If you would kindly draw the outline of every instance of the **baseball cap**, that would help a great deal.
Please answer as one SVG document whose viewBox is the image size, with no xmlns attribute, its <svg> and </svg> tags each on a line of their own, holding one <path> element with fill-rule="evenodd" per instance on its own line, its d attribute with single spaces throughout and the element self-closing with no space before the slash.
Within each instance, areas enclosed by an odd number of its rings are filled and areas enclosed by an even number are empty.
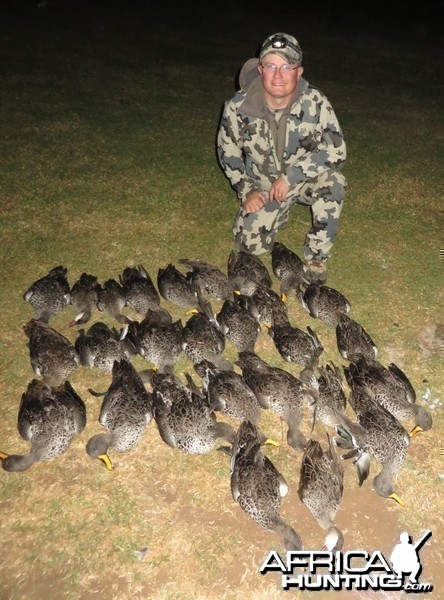
<svg viewBox="0 0 444 600">
<path fill-rule="evenodd" d="M 269 36 L 264 42 L 261 47 L 259 57 L 260 61 L 266 54 L 273 53 L 280 55 L 286 59 L 290 64 L 300 64 L 302 61 L 302 51 L 298 42 L 295 37 L 285 33 L 276 33 Z"/>
</svg>

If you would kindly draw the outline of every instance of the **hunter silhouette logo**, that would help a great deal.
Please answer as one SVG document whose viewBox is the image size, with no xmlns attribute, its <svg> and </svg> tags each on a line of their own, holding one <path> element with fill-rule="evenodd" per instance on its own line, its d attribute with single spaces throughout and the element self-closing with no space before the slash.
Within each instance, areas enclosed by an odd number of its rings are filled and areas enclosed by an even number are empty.
<svg viewBox="0 0 444 600">
<path fill-rule="evenodd" d="M 418 579 L 422 571 L 422 566 L 419 556 L 419 551 L 432 534 L 432 530 L 428 530 L 413 544 L 407 531 L 400 533 L 400 541 L 394 548 L 388 560 L 381 551 L 376 551 L 371 554 L 363 550 L 342 552 L 314 551 L 287 551 L 286 563 L 277 552 L 271 550 L 260 569 L 260 573 L 265 574 L 270 571 L 280 571 L 282 575 L 282 589 L 287 590 L 294 587 L 303 590 L 340 590 L 345 589 L 368 590 L 403 590 L 407 592 L 429 592 L 433 590 L 433 585 L 429 583 L 420 583 Z M 406 576 L 409 580 L 404 582 Z M 298 570 L 295 574 L 294 569 Z"/>
<path fill-rule="evenodd" d="M 419 551 L 425 542 L 431 535 L 431 531 L 427 530 L 423 535 L 415 544 L 412 544 L 408 532 L 402 532 L 400 536 L 400 543 L 395 546 L 390 558 L 394 572 L 396 573 L 398 578 L 404 579 L 404 575 L 408 575 L 408 579 L 412 585 L 418 584 L 418 578 L 422 570 L 422 566 L 418 555 Z"/>
</svg>

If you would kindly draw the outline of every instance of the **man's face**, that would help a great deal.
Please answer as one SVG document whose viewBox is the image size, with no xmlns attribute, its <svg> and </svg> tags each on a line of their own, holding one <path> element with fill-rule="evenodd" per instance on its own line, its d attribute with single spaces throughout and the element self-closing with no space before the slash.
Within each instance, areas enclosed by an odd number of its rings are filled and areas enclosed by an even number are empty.
<svg viewBox="0 0 444 600">
<path fill-rule="evenodd" d="M 289 64 L 283 57 L 277 54 L 269 53 L 262 60 L 258 68 L 261 76 L 267 102 L 272 105 L 274 100 L 288 99 L 288 103 L 293 95 L 293 94 L 302 75 L 303 70 L 302 66 L 297 66 Z"/>
</svg>

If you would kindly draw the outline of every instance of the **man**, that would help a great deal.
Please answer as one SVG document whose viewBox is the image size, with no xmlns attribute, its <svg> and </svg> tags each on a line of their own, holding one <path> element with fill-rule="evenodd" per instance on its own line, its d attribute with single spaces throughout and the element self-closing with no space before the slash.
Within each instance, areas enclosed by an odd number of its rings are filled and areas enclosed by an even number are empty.
<svg viewBox="0 0 444 600">
<path fill-rule="evenodd" d="M 242 203 L 233 225 L 236 247 L 258 255 L 270 251 L 279 228 L 286 224 L 290 207 L 295 203 L 311 207 L 312 224 L 302 248 L 307 268 L 306 278 L 310 282 L 326 282 L 326 266 L 337 231 L 347 183 L 341 171 L 346 159 L 346 148 L 341 129 L 331 105 L 326 97 L 303 78 L 302 53 L 299 43 L 292 35 L 277 32 L 264 41 L 258 58 L 249 59 L 242 68 L 239 76 L 240 90 L 225 105 L 218 133 L 217 148 L 219 162 Z"/>
</svg>

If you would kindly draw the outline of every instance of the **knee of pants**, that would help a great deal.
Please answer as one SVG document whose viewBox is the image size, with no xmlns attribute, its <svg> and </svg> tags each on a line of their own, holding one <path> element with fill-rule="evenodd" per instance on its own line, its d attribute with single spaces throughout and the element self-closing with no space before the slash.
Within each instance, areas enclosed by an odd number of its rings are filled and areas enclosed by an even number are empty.
<svg viewBox="0 0 444 600">
<path fill-rule="evenodd" d="M 326 200 L 328 200 L 337 204 L 339 208 L 339 212 L 341 212 L 345 196 L 346 186 L 347 188 L 346 180 L 344 176 L 341 172 L 337 171 L 335 172 L 331 172 L 328 179 L 328 194 L 325 195 Z"/>
<path fill-rule="evenodd" d="M 237 247 L 248 251 L 253 254 L 260 254 L 271 251 L 278 229 L 280 225 L 280 220 L 288 210 L 288 207 L 284 210 L 276 204 L 270 203 L 261 210 L 255 213 L 247 213 L 242 209 L 238 212 L 233 223 L 233 232 Z"/>
<path fill-rule="evenodd" d="M 275 234 L 272 232 L 250 232 L 241 230 L 237 232 L 233 230 L 236 248 L 247 252 L 251 254 L 258 255 L 271 251 L 274 241 Z"/>
<path fill-rule="evenodd" d="M 309 180 L 304 184 L 301 195 L 303 198 L 307 193 L 307 204 L 312 206 L 317 203 L 322 204 L 322 202 L 336 204 L 341 212 L 347 186 L 345 176 L 339 171 L 328 169 L 315 178 Z"/>
</svg>

